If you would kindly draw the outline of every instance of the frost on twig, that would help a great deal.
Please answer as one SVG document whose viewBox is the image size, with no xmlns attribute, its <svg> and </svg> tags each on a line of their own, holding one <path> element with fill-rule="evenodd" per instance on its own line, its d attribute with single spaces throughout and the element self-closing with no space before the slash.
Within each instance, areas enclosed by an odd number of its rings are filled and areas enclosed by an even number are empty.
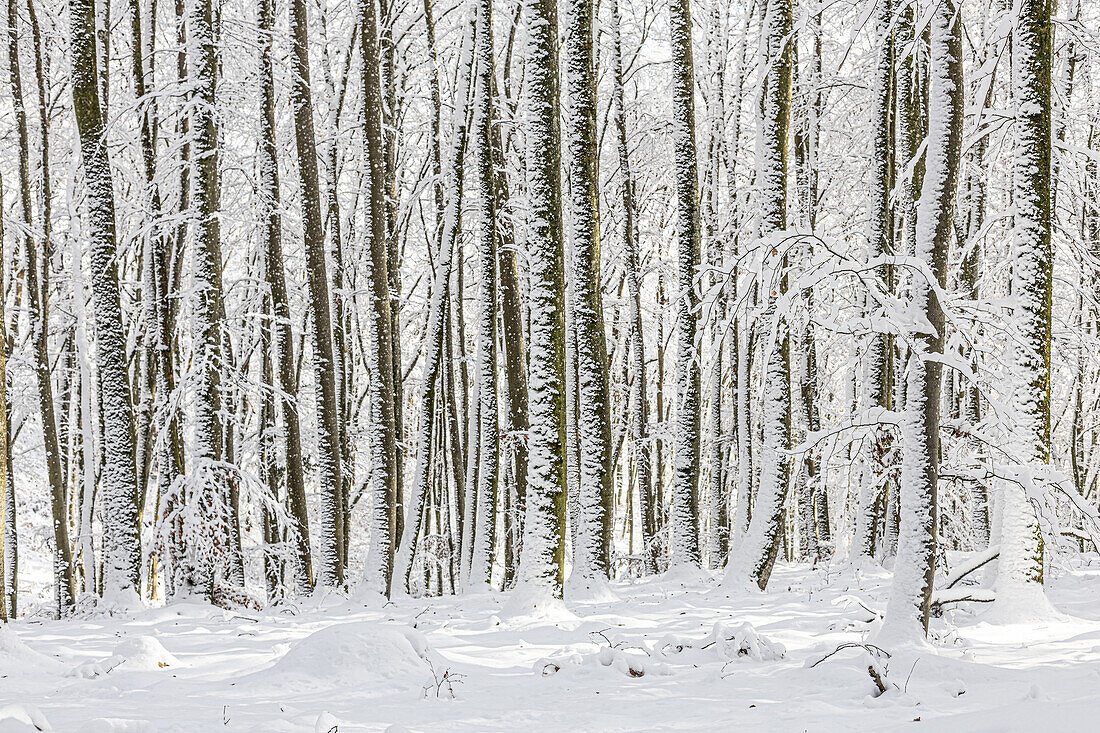
<svg viewBox="0 0 1100 733">
<path fill-rule="evenodd" d="M 434 682 L 423 687 L 423 697 L 426 699 L 433 690 L 435 698 L 443 698 L 445 694 L 451 699 L 456 699 L 456 695 L 454 689 L 454 684 L 461 684 L 466 675 L 455 672 L 448 667 L 441 672 L 437 671 L 434 665 L 430 659 L 426 659 L 430 671 Z"/>
</svg>

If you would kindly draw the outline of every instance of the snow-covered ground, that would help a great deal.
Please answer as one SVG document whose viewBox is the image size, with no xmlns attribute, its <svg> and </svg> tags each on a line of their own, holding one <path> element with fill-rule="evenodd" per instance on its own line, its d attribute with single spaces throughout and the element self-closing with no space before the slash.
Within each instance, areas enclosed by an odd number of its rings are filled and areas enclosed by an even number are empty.
<svg viewBox="0 0 1100 733">
<path fill-rule="evenodd" d="M 539 619 L 508 616 L 506 593 L 367 604 L 335 596 L 256 612 L 232 612 L 189 603 L 117 617 L 94 615 L 63 621 L 19 621 L 0 631 L 0 732 L 17 731 L 322 731 L 626 731 L 659 730 L 875 731 L 901 729 L 976 731 L 1096 730 L 1100 725 L 1100 562 L 1080 559 L 1047 588 L 1059 614 L 1042 623 L 994 626 L 982 620 L 982 608 L 959 609 L 933 621 L 933 645 L 874 661 L 875 650 L 851 646 L 813 665 L 843 644 L 867 642 L 876 625 L 873 611 L 884 609 L 889 575 L 885 571 L 856 574 L 833 567 L 779 566 L 767 593 L 730 593 L 709 577 L 687 582 L 668 577 L 612 586 L 615 600 L 578 604 Z M 883 673 L 887 693 L 878 696 L 868 665 Z"/>
</svg>

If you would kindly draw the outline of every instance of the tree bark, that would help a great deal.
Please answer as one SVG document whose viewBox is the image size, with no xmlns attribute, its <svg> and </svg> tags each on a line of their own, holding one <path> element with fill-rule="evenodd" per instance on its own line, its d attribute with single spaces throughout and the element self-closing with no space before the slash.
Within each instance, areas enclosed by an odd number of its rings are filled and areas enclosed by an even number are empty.
<svg viewBox="0 0 1100 733">
<path fill-rule="evenodd" d="M 564 573 L 566 509 L 565 446 L 565 310 L 564 247 L 561 216 L 559 97 L 556 0 L 527 0 L 528 42 L 525 71 L 527 110 L 526 151 L 530 280 L 530 340 L 529 375 L 530 421 L 528 491 L 524 533 L 524 551 L 517 581 L 531 591 L 561 598 Z"/>
<path fill-rule="evenodd" d="M 698 492 L 700 451 L 701 395 L 700 369 L 694 343 L 697 320 L 698 298 L 694 282 L 695 271 L 700 264 L 700 222 L 695 138 L 694 81 L 690 0 L 672 0 L 669 18 L 672 53 L 671 78 L 677 228 L 676 325 L 677 354 L 676 359 L 677 403 L 673 467 L 671 531 L 671 564 L 700 566 Z"/>
<path fill-rule="evenodd" d="M 322 504 L 320 529 L 318 581 L 327 587 L 339 587 L 345 583 L 344 552 L 344 504 L 341 494 L 341 446 L 339 417 L 340 405 L 337 396 L 333 352 L 331 305 L 320 197 L 320 190 L 309 66 L 307 13 L 304 0 L 292 0 L 289 6 L 290 33 L 292 42 L 291 65 L 291 93 L 301 194 L 304 241 L 307 261 L 314 372 L 318 389 L 317 403 L 318 477 Z"/>
<path fill-rule="evenodd" d="M 370 392 L 369 396 L 368 435 L 371 453 L 371 490 L 373 497 L 370 556 L 367 572 L 367 585 L 373 590 L 388 596 L 397 536 L 397 452 L 394 411 L 394 381 L 391 306 L 389 287 L 386 215 L 382 99 L 378 21 L 373 0 L 359 0 L 360 46 L 362 54 L 362 76 L 365 116 L 365 128 L 370 177 L 370 270 L 368 324 Z"/>
<path fill-rule="evenodd" d="M 573 568 L 579 583 L 590 583 L 592 578 L 606 578 L 610 575 L 613 509 L 610 410 L 608 394 L 608 362 L 601 290 L 598 194 L 598 176 L 593 22 L 595 10 L 593 0 L 571 0 L 565 34 L 566 95 L 570 103 L 566 116 L 567 164 L 570 187 L 569 209 L 571 230 L 573 315 L 576 338 L 578 425 L 580 464 L 577 535 L 574 548 Z"/>
<path fill-rule="evenodd" d="M 288 538 L 293 544 L 295 556 L 292 580 L 299 595 L 312 592 L 314 582 L 298 408 L 298 385 L 295 377 L 292 326 L 282 252 L 279 179 L 275 119 L 275 93 L 271 52 L 274 23 L 274 3 L 270 0 L 260 0 L 258 11 L 261 35 L 260 63 L 262 112 L 260 135 L 260 216 L 263 228 L 263 269 L 271 303 L 270 321 L 265 325 L 268 341 L 264 356 L 270 359 L 285 432 L 282 461 L 286 484 L 287 508 L 294 524 L 288 530 Z M 276 403 L 273 399 L 271 416 L 274 420 Z"/>
<path fill-rule="evenodd" d="M 69 544 L 65 478 L 62 465 L 48 349 L 48 305 L 40 284 L 48 265 L 30 233 L 34 230 L 30 181 L 30 153 L 28 129 L 22 89 L 18 45 L 17 14 L 15 0 L 8 0 L 7 15 L 8 49 L 10 90 L 18 140 L 18 179 L 22 218 L 27 233 L 23 237 L 25 257 L 25 276 L 31 336 L 51 498 L 54 552 L 55 615 L 67 617 L 74 602 L 75 591 L 72 574 L 71 551 Z M 74 59 L 74 78 L 80 75 Z"/>
<path fill-rule="evenodd" d="M 772 249 L 766 238 L 786 229 L 788 154 L 787 146 L 793 66 L 791 34 L 792 26 L 792 0 L 768 0 L 765 18 L 765 39 L 767 71 L 760 106 L 756 182 L 760 212 L 760 235 L 774 262 L 775 281 L 767 285 L 770 292 L 762 322 L 772 331 L 774 340 L 765 346 L 766 353 L 763 374 L 763 400 L 760 416 L 762 433 L 757 498 L 748 529 L 727 575 L 735 584 L 753 583 L 763 590 L 767 586 L 783 534 L 783 512 L 788 487 L 791 414 L 789 326 L 777 311 L 777 296 L 786 289 L 786 255 Z"/>
<path fill-rule="evenodd" d="M 903 443 L 901 519 L 894 577 L 881 636 L 885 640 L 905 640 L 926 635 L 934 576 L 937 535 L 937 479 L 939 464 L 939 427 L 941 364 L 934 357 L 943 352 L 944 313 L 932 287 L 944 288 L 962 141 L 963 86 L 961 25 L 955 0 L 946 0 L 935 8 L 931 20 L 931 46 L 929 108 L 936 111 L 929 118 L 926 164 L 918 210 L 913 256 L 927 269 L 913 273 L 909 291 L 910 308 L 926 318 L 932 329 L 915 333 L 908 358 L 905 405 L 902 420 Z"/>
<path fill-rule="evenodd" d="M 1015 319 L 1021 345 L 1015 349 L 1017 381 L 1013 402 L 1020 406 L 1019 423 L 1013 430 L 1016 454 L 1028 470 L 1051 464 L 1051 345 L 1053 280 L 1051 160 L 1051 130 L 1052 0 L 1020 0 L 1012 41 L 1011 58 L 1013 101 L 1016 111 L 1012 198 L 1014 204 L 1012 294 L 1017 300 Z M 1044 576 L 1043 541 L 1035 511 L 1023 486 L 1006 482 L 1003 491 L 1004 504 L 1001 514 L 1001 555 L 998 565 L 998 605 L 1013 607 L 1026 597 L 1041 595 Z"/>
</svg>

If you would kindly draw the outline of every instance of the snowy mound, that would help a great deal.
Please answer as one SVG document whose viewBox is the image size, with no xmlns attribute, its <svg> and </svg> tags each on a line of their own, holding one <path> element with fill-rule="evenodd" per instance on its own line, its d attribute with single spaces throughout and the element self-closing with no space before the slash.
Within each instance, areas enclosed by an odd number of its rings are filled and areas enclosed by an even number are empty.
<svg viewBox="0 0 1100 733">
<path fill-rule="evenodd" d="M 114 654 L 125 658 L 125 665 L 130 668 L 135 669 L 155 670 L 171 666 L 179 666 L 179 662 L 156 638 L 149 636 L 136 636 L 125 640 L 116 647 Z"/>
<path fill-rule="evenodd" d="M 287 689 L 300 689 L 307 687 L 326 689 L 335 686 L 359 687 L 372 684 L 381 688 L 420 690 L 433 681 L 428 658 L 429 651 L 425 637 L 414 629 L 368 623 L 347 623 L 326 627 L 295 643 L 272 667 L 249 676 L 249 681 L 255 684 Z"/>
<path fill-rule="evenodd" d="M 564 592 L 566 599 L 571 603 L 612 603 L 618 600 L 607 579 L 597 574 L 588 576 L 573 572 L 566 581 Z"/>
<path fill-rule="evenodd" d="M 519 586 L 507 594 L 507 599 L 500 611 L 499 618 L 506 621 L 512 626 L 521 626 L 533 623 L 548 623 L 553 624 L 574 622 L 578 620 L 576 615 L 569 610 L 563 600 L 555 597 L 545 589 L 535 584 Z"/>
<path fill-rule="evenodd" d="M 157 727 L 148 721 L 140 720 L 130 720 L 115 718 L 96 718 L 88 723 L 82 730 L 86 733 L 157 733 Z"/>
<path fill-rule="evenodd" d="M 36 669 L 42 671 L 55 671 L 60 667 L 60 663 L 56 660 L 33 650 L 26 645 L 12 629 L 0 625 L 0 677 L 6 676 L 25 675 L 29 669 Z"/>
<path fill-rule="evenodd" d="M 100 661 L 82 663 L 68 672 L 65 676 L 89 679 L 103 676 L 119 668 L 134 671 L 153 671 L 180 666 L 179 660 L 166 650 L 158 640 L 150 636 L 134 636 L 123 641 L 117 645 L 112 655 Z"/>
<path fill-rule="evenodd" d="M 0 733 L 21 733 L 39 731 L 52 731 L 53 729 L 39 710 L 31 705 L 12 704 L 0 707 Z"/>
</svg>

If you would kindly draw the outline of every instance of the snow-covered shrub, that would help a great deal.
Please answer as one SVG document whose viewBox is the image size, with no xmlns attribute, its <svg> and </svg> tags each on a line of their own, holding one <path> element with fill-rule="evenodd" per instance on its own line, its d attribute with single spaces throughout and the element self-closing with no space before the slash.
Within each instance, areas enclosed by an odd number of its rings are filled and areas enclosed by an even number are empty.
<svg viewBox="0 0 1100 733">
<path fill-rule="evenodd" d="M 773 661 L 784 658 L 786 651 L 783 645 L 758 634 L 751 624 L 743 623 L 735 628 L 721 623 L 716 623 L 711 632 L 706 637 L 699 639 L 675 635 L 668 635 L 660 639 L 653 647 L 653 653 L 667 659 L 678 657 L 690 651 L 697 652 L 690 657 L 702 657 L 697 661 L 704 661 L 715 656 L 724 662 L 743 660 L 762 662 Z"/>
<path fill-rule="evenodd" d="M 725 661 L 749 660 L 758 662 L 773 661 L 783 658 L 786 651 L 784 646 L 758 634 L 750 624 L 744 623 L 735 629 L 720 623 L 716 623 L 707 641 L 714 644 L 718 654 Z"/>
</svg>

